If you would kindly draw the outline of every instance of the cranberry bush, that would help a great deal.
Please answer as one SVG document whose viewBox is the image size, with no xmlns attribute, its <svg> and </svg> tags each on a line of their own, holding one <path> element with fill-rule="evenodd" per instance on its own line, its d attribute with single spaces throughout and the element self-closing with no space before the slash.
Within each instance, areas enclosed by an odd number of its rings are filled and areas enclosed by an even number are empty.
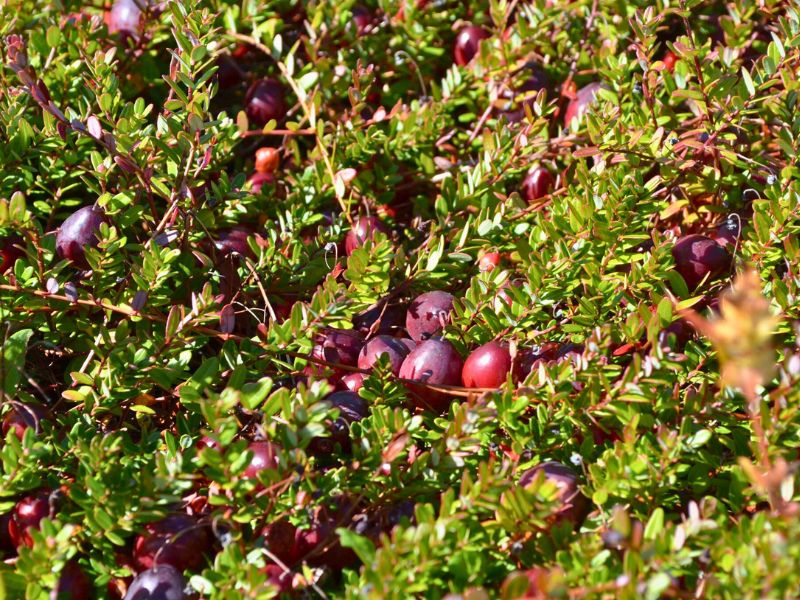
<svg viewBox="0 0 800 600">
<path fill-rule="evenodd" d="M 798 181 L 800 12 L 778 0 L 680 0 L 676 2 L 376 0 L 356 2 L 125 0 L 92 4 L 8 2 L 0 6 L 0 401 L 0 598 L 269 598 L 277 595 L 364 598 L 689 598 L 795 598 L 800 596 L 800 503 L 794 484 L 800 449 L 800 355 L 795 337 L 800 316 L 800 185 Z"/>
</svg>

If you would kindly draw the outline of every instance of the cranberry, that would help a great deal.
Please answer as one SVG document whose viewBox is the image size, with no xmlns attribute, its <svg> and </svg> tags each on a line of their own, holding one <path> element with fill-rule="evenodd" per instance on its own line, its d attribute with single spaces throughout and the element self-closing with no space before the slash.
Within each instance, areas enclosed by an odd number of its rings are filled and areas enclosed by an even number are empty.
<svg viewBox="0 0 800 600">
<path fill-rule="evenodd" d="M 357 365 L 359 354 L 365 342 L 359 333 L 349 330 L 330 328 L 325 328 L 314 337 L 316 343 L 314 353 L 317 357 L 329 363 L 341 364 L 353 367 Z"/>
<path fill-rule="evenodd" d="M 331 394 L 325 399 L 334 408 L 339 409 L 339 417 L 329 426 L 330 436 L 314 438 L 309 446 L 311 453 L 320 456 L 326 456 L 332 453 L 336 444 L 340 446 L 343 452 L 349 452 L 351 448 L 349 430 L 349 425 L 368 416 L 369 410 L 367 402 L 355 392 L 347 391 L 339 391 Z"/>
<path fill-rule="evenodd" d="M 358 392 L 363 386 L 364 381 L 367 376 L 362 373 L 349 373 L 341 378 L 341 384 L 346 390 L 354 392 Z"/>
<path fill-rule="evenodd" d="M 23 438 L 25 430 L 31 428 L 38 432 L 40 427 L 40 423 L 45 417 L 47 411 L 43 406 L 36 404 L 31 403 L 27 404 L 16 404 L 5 416 L 2 423 L 2 431 L 4 438 L 9 431 L 13 429 L 15 434 L 20 440 Z"/>
<path fill-rule="evenodd" d="M 732 260 L 730 255 L 713 239 L 701 235 L 693 234 L 679 239 L 672 248 L 672 253 L 677 271 L 683 278 L 690 292 L 693 292 L 706 277 L 711 281 L 730 269 Z"/>
<path fill-rule="evenodd" d="M 253 83 L 248 90 L 245 99 L 246 106 L 245 110 L 249 120 L 261 128 L 271 120 L 281 122 L 286 116 L 287 108 L 285 96 L 286 94 L 284 86 L 278 80 L 266 78 Z"/>
<path fill-rule="evenodd" d="M 244 471 L 243 476 L 248 479 L 255 479 L 261 471 L 268 469 L 277 469 L 279 465 L 279 460 L 278 456 L 279 450 L 278 446 L 270 442 L 264 441 L 256 441 L 249 444 L 248 450 L 253 453 L 253 457 L 250 463 Z"/>
<path fill-rule="evenodd" d="M 359 369 L 371 369 L 380 356 L 384 355 L 388 356 L 393 374 L 397 375 L 404 359 L 417 345 L 411 340 L 403 340 L 385 335 L 380 335 L 373 338 L 366 343 L 359 354 L 358 365 Z"/>
<path fill-rule="evenodd" d="M 391 304 L 387 306 L 384 300 L 376 306 L 354 316 L 352 320 L 354 329 L 365 336 L 371 333 L 396 335 L 405 328 L 407 310 L 404 305 Z"/>
<path fill-rule="evenodd" d="M 73 560 L 66 563 L 61 572 L 60 577 L 54 589 L 50 595 L 51 600 L 89 600 L 93 594 L 93 587 L 89 579 L 83 570 L 77 562 Z"/>
<path fill-rule="evenodd" d="M 51 516 L 49 494 L 45 492 L 40 493 L 26 497 L 19 501 L 15 507 L 9 525 L 9 535 L 14 545 L 18 547 L 22 544 L 29 546 L 33 546 L 33 541 L 29 531 L 31 528 L 38 529 L 40 522 L 43 518 Z"/>
<path fill-rule="evenodd" d="M 405 384 L 412 393 L 412 398 L 417 406 L 441 412 L 448 406 L 450 399 L 447 394 L 432 390 L 420 385 L 415 385 L 412 381 L 428 384 L 457 386 L 460 382 L 463 365 L 463 360 L 451 343 L 445 340 L 434 338 L 422 342 L 407 356 L 402 365 L 399 374 L 401 378 L 411 380 Z"/>
<path fill-rule="evenodd" d="M 189 596 L 184 592 L 187 583 L 181 572 L 171 565 L 163 564 L 144 571 L 138 574 L 129 587 L 124 600 L 188 600 Z"/>
<path fill-rule="evenodd" d="M 583 116 L 594 102 L 598 91 L 603 87 L 601 83 L 595 82 L 589 84 L 577 91 L 576 96 L 569 103 L 565 112 L 564 119 L 565 126 L 569 127 L 573 119 L 576 118 L 581 121 Z"/>
<path fill-rule="evenodd" d="M 671 73 L 673 73 L 677 62 L 679 60 L 677 55 L 669 49 L 663 54 L 662 60 L 667 70 Z"/>
<path fill-rule="evenodd" d="M 409 306 L 406 318 L 406 328 L 411 338 L 417 342 L 427 339 L 443 330 L 443 326 L 450 322 L 450 315 L 453 305 L 453 296 L 447 292 L 439 291 L 432 291 L 418 296 Z"/>
<path fill-rule="evenodd" d="M 88 206 L 76 211 L 63 222 L 57 234 L 56 241 L 56 249 L 60 257 L 72 261 L 77 267 L 88 268 L 88 263 L 85 258 L 85 247 L 96 247 L 98 243 L 97 235 L 101 224 L 108 222 L 104 212 L 100 207 Z"/>
<path fill-rule="evenodd" d="M 271 185 L 275 180 L 274 174 L 266 173 L 254 172 L 248 177 L 247 182 L 249 184 L 250 190 L 254 195 L 260 194 L 264 185 Z"/>
<path fill-rule="evenodd" d="M 291 565 L 297 562 L 300 557 L 296 544 L 297 528 L 287 520 L 282 519 L 269 524 L 262 529 L 261 536 L 263 539 L 265 549 L 275 557 L 286 564 Z"/>
<path fill-rule="evenodd" d="M 109 33 L 113 34 L 118 33 L 124 37 L 139 38 L 142 12 L 140 6 L 145 3 L 140 0 L 115 0 L 110 11 L 106 14 L 105 18 Z"/>
<path fill-rule="evenodd" d="M 520 477 L 519 485 L 525 487 L 531 484 L 539 473 L 543 473 L 545 480 L 554 484 L 557 488 L 556 499 L 560 506 L 554 511 L 558 521 L 568 521 L 578 525 L 585 517 L 588 501 L 580 492 L 578 486 L 578 477 L 571 468 L 558 462 L 550 461 L 541 464 L 524 472 Z"/>
<path fill-rule="evenodd" d="M 478 268 L 480 272 L 486 272 L 491 271 L 498 267 L 501 261 L 501 254 L 498 252 L 489 252 L 482 255 L 478 262 Z"/>
<path fill-rule="evenodd" d="M 276 588 L 279 594 L 289 594 L 292 590 L 292 585 L 293 575 L 290 571 L 286 571 L 281 567 L 275 564 L 268 564 L 264 567 L 263 571 L 267 576 L 269 583 Z"/>
<path fill-rule="evenodd" d="M 0 558 L 5 553 L 13 553 L 16 549 L 16 545 L 13 541 L 9 532 L 9 529 L 13 513 L 7 513 L 0 516 Z"/>
<path fill-rule="evenodd" d="M 529 204 L 549 194 L 552 190 L 554 183 L 554 179 L 550 171 L 543 167 L 539 166 L 529 171 L 522 183 L 522 195 Z"/>
<path fill-rule="evenodd" d="M 454 50 L 454 56 L 456 64 L 460 66 L 464 66 L 468 64 L 478 52 L 480 41 L 490 37 L 490 33 L 481 27 L 471 25 L 463 28 L 457 35 Z"/>
<path fill-rule="evenodd" d="M 211 548 L 211 540 L 206 527 L 199 525 L 195 519 L 187 515 L 178 514 L 167 517 L 160 521 L 145 526 L 146 533 L 138 536 L 135 541 L 133 555 L 137 568 L 141 570 L 149 569 L 156 565 L 166 564 L 171 565 L 181 571 L 188 570 L 197 570 L 205 563 L 204 556 Z"/>
<path fill-rule="evenodd" d="M 219 232 L 218 237 L 214 244 L 216 250 L 219 255 L 226 256 L 236 254 L 253 258 L 254 254 L 247 241 L 253 234 L 252 230 L 242 227 L 235 227 L 231 229 Z"/>
<path fill-rule="evenodd" d="M 462 378 L 464 386 L 472 388 L 499 388 L 505 383 L 507 374 L 511 369 L 511 357 L 507 347 L 493 340 L 481 346 L 470 354 L 464 364 L 462 372 Z"/>
<path fill-rule="evenodd" d="M 0 237 L 0 275 L 1 275 L 13 268 L 14 265 L 18 259 L 24 256 L 24 252 L 18 247 L 23 243 L 20 237 L 14 237 L 4 238 Z"/>
<path fill-rule="evenodd" d="M 278 150 L 272 147 L 262 147 L 257 150 L 255 154 L 255 168 L 258 173 L 267 174 L 275 172 L 279 166 L 280 158 Z"/>
<path fill-rule="evenodd" d="M 349 256 L 358 248 L 364 245 L 367 240 L 373 240 L 376 233 L 380 232 L 385 234 L 389 233 L 386 227 L 380 220 L 375 217 L 361 217 L 356 222 L 348 233 L 345 240 L 345 252 Z"/>
<path fill-rule="evenodd" d="M 370 30 L 373 20 L 373 14 L 365 7 L 361 6 L 357 6 L 352 9 L 352 22 L 355 26 L 357 34 L 361 36 L 365 34 Z"/>
</svg>

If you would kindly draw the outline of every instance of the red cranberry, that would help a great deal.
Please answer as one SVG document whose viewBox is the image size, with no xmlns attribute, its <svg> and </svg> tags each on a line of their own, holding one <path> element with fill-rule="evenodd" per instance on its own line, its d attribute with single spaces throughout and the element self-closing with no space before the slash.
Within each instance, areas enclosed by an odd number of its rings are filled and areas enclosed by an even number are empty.
<svg viewBox="0 0 800 600">
<path fill-rule="evenodd" d="M 392 373 L 396 375 L 398 374 L 403 361 L 410 351 L 414 349 L 417 345 L 411 340 L 403 340 L 385 335 L 380 335 L 373 338 L 366 343 L 359 354 L 358 365 L 359 369 L 371 369 L 381 355 L 386 355 L 389 359 Z"/>
<path fill-rule="evenodd" d="M 263 441 L 256 441 L 249 444 L 248 450 L 253 453 L 253 457 L 250 463 L 244 471 L 243 476 L 248 479 L 255 479 L 261 471 L 268 469 L 277 469 L 279 465 L 278 452 L 279 454 L 279 447 L 271 442 Z"/>
<path fill-rule="evenodd" d="M 296 544 L 297 528 L 287 520 L 282 519 L 269 524 L 262 529 L 261 536 L 264 542 L 264 546 L 267 551 L 285 564 L 291 565 L 297 562 L 300 557 Z"/>
<path fill-rule="evenodd" d="M 460 66 L 464 66 L 468 64 L 478 52 L 480 41 L 490 37 L 490 33 L 481 27 L 471 25 L 463 28 L 457 35 L 454 50 L 454 56 L 456 64 Z"/>
<path fill-rule="evenodd" d="M 513 362 L 512 369 L 512 375 L 515 382 L 519 383 L 525 380 L 532 371 L 537 368 L 541 363 L 548 364 L 566 360 L 572 355 L 581 355 L 583 348 L 572 343 L 560 344 L 556 342 L 545 342 L 541 347 L 534 349 L 523 349 L 518 352 Z"/>
<path fill-rule="evenodd" d="M 139 38 L 142 12 L 140 6 L 145 3 L 138 0 L 115 0 L 110 11 L 106 14 L 105 18 L 109 33 L 113 34 L 118 33 L 124 37 Z"/>
<path fill-rule="evenodd" d="M 732 260 L 730 255 L 713 239 L 700 235 L 692 234 L 679 239 L 672 248 L 672 253 L 677 271 L 684 279 L 690 292 L 693 292 L 706 277 L 711 281 L 730 269 Z"/>
<path fill-rule="evenodd" d="M 325 566 L 338 571 L 358 563 L 358 559 L 354 552 L 348 548 L 343 548 L 339 542 L 336 528 L 347 526 L 355 509 L 350 499 L 341 496 L 334 499 L 334 506 L 330 508 L 323 506 L 316 510 L 309 529 L 298 530 L 296 539 L 298 548 L 305 560 L 312 566 Z M 323 552 L 318 550 L 323 544 L 327 547 Z"/>
<path fill-rule="evenodd" d="M 217 61 L 218 70 L 217 73 L 217 80 L 221 89 L 227 89 L 232 88 L 242 82 L 245 74 L 235 59 L 228 55 L 221 55 Z"/>
<path fill-rule="evenodd" d="M 285 88 L 279 81 L 267 78 L 259 80 L 251 85 L 247 92 L 245 100 L 246 106 L 245 111 L 250 121 L 261 128 L 271 120 L 280 122 L 285 118 L 287 110 Z"/>
<path fill-rule="evenodd" d="M 49 494 L 44 491 L 35 495 L 29 496 L 19 501 L 15 507 L 9 525 L 9 534 L 14 545 L 18 547 L 22 544 L 29 546 L 33 546 L 33 541 L 29 531 L 31 528 L 38 529 L 41 519 L 51 516 Z"/>
<path fill-rule="evenodd" d="M 256 195 L 260 194 L 264 185 L 271 185 L 275 180 L 274 174 L 266 173 L 254 172 L 247 179 L 251 192 Z"/>
<path fill-rule="evenodd" d="M 362 373 L 351 373 L 346 375 L 341 378 L 341 383 L 344 388 L 349 391 L 353 392 L 357 392 L 363 387 L 363 383 L 367 376 Z"/>
<path fill-rule="evenodd" d="M 373 14 L 365 7 L 361 6 L 357 6 L 352 9 L 352 21 L 355 26 L 357 34 L 361 36 L 365 34 L 370 30 L 373 20 Z"/>
<path fill-rule="evenodd" d="M 93 594 L 93 587 L 89 579 L 83 570 L 77 562 L 73 560 L 66 563 L 61 572 L 60 577 L 54 589 L 50 595 L 51 600 L 89 600 Z"/>
<path fill-rule="evenodd" d="M 353 367 L 357 365 L 359 354 L 364 344 L 363 338 L 356 331 L 331 328 L 327 328 L 320 331 L 315 337 L 316 346 L 314 354 L 321 359 L 329 363 L 341 364 Z"/>
<path fill-rule="evenodd" d="M 569 103 L 565 112 L 564 120 L 565 126 L 569 127 L 574 117 L 577 118 L 579 122 L 594 102 L 598 91 L 603 87 L 601 83 L 595 82 L 589 84 L 577 91 L 576 96 Z"/>
<path fill-rule="evenodd" d="M 312 454 L 323 457 L 329 456 L 338 443 L 343 452 L 348 453 L 351 448 L 349 429 L 349 425 L 368 416 L 369 410 L 367 402 L 355 392 L 347 391 L 338 391 L 327 396 L 325 400 L 334 408 L 339 409 L 339 417 L 329 426 L 330 436 L 314 438 L 309 445 L 309 449 Z"/>
<path fill-rule="evenodd" d="M 205 562 L 204 555 L 210 550 L 211 542 L 206 526 L 200 526 L 196 520 L 188 515 L 176 514 L 167 517 L 160 521 L 145 526 L 146 533 L 137 537 L 135 541 L 133 554 L 135 563 L 139 570 L 149 569 L 156 565 L 169 564 L 181 571 L 188 570 L 198 570 Z"/>
<path fill-rule="evenodd" d="M 409 306 L 406 318 L 406 328 L 411 338 L 417 342 L 427 339 L 440 332 L 450 320 L 450 315 L 453 305 L 453 296 L 447 292 L 439 291 L 431 291 L 418 296 Z"/>
<path fill-rule="evenodd" d="M 29 403 L 15 405 L 5 416 L 2 423 L 2 431 L 4 438 L 9 431 L 13 429 L 15 434 L 20 440 L 23 438 L 25 430 L 31 428 L 38 432 L 40 427 L 40 423 L 45 417 L 47 410 L 42 406 L 37 404 Z"/>
<path fill-rule="evenodd" d="M 10 237 L 8 238 L 0 238 L 0 275 L 1 275 L 13 268 L 14 265 L 18 259 L 24 256 L 24 253 L 19 248 L 22 244 L 21 238 L 15 237 Z"/>
<path fill-rule="evenodd" d="M 356 222 L 348 233 L 345 240 L 345 252 L 349 256 L 358 248 L 364 245 L 367 239 L 373 240 L 377 231 L 386 234 L 388 233 L 387 227 L 376 217 L 361 217 Z"/>
<path fill-rule="evenodd" d="M 289 594 L 292 590 L 292 585 L 293 575 L 290 571 L 286 571 L 281 567 L 275 564 L 268 564 L 264 567 L 263 571 L 267 576 L 269 583 L 277 589 L 278 594 Z"/>
<path fill-rule="evenodd" d="M 100 207 L 88 206 L 76 211 L 63 222 L 57 234 L 56 241 L 56 249 L 60 257 L 72 261 L 77 267 L 88 268 L 88 263 L 85 258 L 85 247 L 96 247 L 98 243 L 97 235 L 101 224 L 108 222 L 104 212 Z"/>
<path fill-rule="evenodd" d="M 187 583 L 181 572 L 171 565 L 163 564 L 139 573 L 129 587 L 124 600 L 188 600 L 189 596 L 184 593 Z"/>
<path fill-rule="evenodd" d="M 557 500 L 560 506 L 554 511 L 558 521 L 568 521 L 577 525 L 585 518 L 588 501 L 581 493 L 578 486 L 578 477 L 570 467 L 557 462 L 550 461 L 541 464 L 524 472 L 520 478 L 519 485 L 525 487 L 532 483 L 539 473 L 543 473 L 545 480 L 554 484 L 557 488 Z"/>
<path fill-rule="evenodd" d="M 665 348 L 670 347 L 679 351 L 683 349 L 686 345 L 695 335 L 695 329 L 684 319 L 678 319 L 672 323 L 659 334 L 659 342 L 661 346 Z M 674 346 L 672 346 L 671 336 L 674 336 Z"/>
<path fill-rule="evenodd" d="M 673 52 L 671 50 L 667 50 L 662 57 L 662 61 L 669 72 L 673 74 L 677 61 L 679 60 L 677 55 Z"/>
<path fill-rule="evenodd" d="M 456 386 L 460 384 L 463 360 L 451 343 L 445 340 L 433 338 L 422 342 L 405 358 L 398 375 L 404 379 L 430 384 Z M 441 412 L 448 406 L 450 398 L 447 394 L 435 391 L 422 386 L 407 382 L 406 385 L 412 393 L 412 400 L 417 406 Z"/>
<path fill-rule="evenodd" d="M 481 346 L 470 354 L 464 364 L 462 372 L 462 378 L 464 386 L 472 388 L 499 388 L 505 383 L 507 374 L 511 369 L 511 357 L 507 347 L 493 340 Z"/>
<path fill-rule="evenodd" d="M 354 329 L 364 335 L 379 334 L 397 335 L 405 328 L 407 308 L 403 305 L 391 304 L 386 306 L 385 302 L 381 302 L 376 306 L 361 313 L 354 316 L 352 320 Z"/>
<path fill-rule="evenodd" d="M 262 147 L 257 150 L 255 154 L 255 168 L 258 173 L 267 174 L 275 172 L 279 166 L 280 158 L 278 150 L 272 147 Z"/>
<path fill-rule="evenodd" d="M 543 167 L 539 166 L 532 169 L 526 176 L 522 183 L 522 195 L 529 204 L 549 194 L 552 190 L 554 183 L 554 179 L 550 171 Z"/>
<path fill-rule="evenodd" d="M 478 268 L 480 272 L 486 272 L 491 271 L 498 267 L 501 261 L 501 254 L 498 252 L 489 252 L 484 254 L 478 261 Z"/>
<path fill-rule="evenodd" d="M 7 513 L 0 516 L 0 559 L 4 553 L 12 553 L 16 551 L 16 545 L 10 536 L 9 529 L 13 513 Z"/>
</svg>

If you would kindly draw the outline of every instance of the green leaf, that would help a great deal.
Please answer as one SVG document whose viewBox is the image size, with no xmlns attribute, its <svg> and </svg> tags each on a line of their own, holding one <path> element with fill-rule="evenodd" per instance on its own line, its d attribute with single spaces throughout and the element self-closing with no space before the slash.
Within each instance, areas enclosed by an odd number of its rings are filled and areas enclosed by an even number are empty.
<svg viewBox="0 0 800 600">
<path fill-rule="evenodd" d="M 340 542 L 343 547 L 351 548 L 365 565 L 369 565 L 373 562 L 375 555 L 375 548 L 373 544 L 368 538 L 361 536 L 350 530 L 345 528 L 338 528 L 336 531 L 340 538 Z"/>
<path fill-rule="evenodd" d="M 8 396 L 14 393 L 22 375 L 28 342 L 33 334 L 33 330 L 29 329 L 23 329 L 14 333 L 5 340 L 3 347 L 3 361 L 0 373 L 3 377 L 3 390 Z"/>
</svg>

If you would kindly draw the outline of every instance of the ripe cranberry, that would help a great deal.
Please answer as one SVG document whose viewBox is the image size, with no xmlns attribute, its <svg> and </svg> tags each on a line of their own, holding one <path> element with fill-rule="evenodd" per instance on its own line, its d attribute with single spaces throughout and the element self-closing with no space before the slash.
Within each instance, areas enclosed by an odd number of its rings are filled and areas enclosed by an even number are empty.
<svg viewBox="0 0 800 600">
<path fill-rule="evenodd" d="M 217 65 L 218 69 L 216 74 L 218 83 L 221 89 L 229 89 L 239 84 L 243 81 L 245 74 L 234 58 L 228 55 L 221 55 L 217 61 Z"/>
<path fill-rule="evenodd" d="M 550 461 L 541 464 L 524 472 L 520 477 L 519 485 L 525 487 L 532 483 L 539 473 L 543 473 L 545 480 L 554 484 L 558 489 L 556 498 L 560 505 L 555 512 L 557 521 L 568 521 L 577 525 L 585 518 L 588 501 L 580 492 L 578 486 L 578 477 L 571 468 L 558 462 Z"/>
<path fill-rule="evenodd" d="M 569 127 L 573 119 L 576 118 L 581 121 L 583 116 L 594 102 L 598 91 L 603 87 L 601 83 L 595 82 L 589 84 L 578 90 L 575 97 L 569 103 L 565 112 L 564 119 L 565 126 Z"/>
<path fill-rule="evenodd" d="M 364 418 L 369 415 L 368 403 L 355 392 L 347 391 L 338 391 L 327 396 L 325 400 L 334 408 L 339 409 L 339 417 L 329 426 L 330 436 L 313 438 L 309 446 L 310 453 L 323 457 L 330 455 L 333 451 L 337 443 L 345 453 L 349 452 L 351 447 L 349 431 L 349 425 Z"/>
<path fill-rule="evenodd" d="M 445 340 L 434 338 L 422 342 L 406 357 L 400 369 L 399 376 L 404 379 L 430 384 L 458 386 L 460 382 L 463 365 L 463 360 L 451 343 Z M 422 386 L 407 382 L 407 387 L 413 392 L 412 400 L 418 407 L 427 408 L 440 412 L 448 406 L 450 398 L 447 394 L 435 391 Z"/>
<path fill-rule="evenodd" d="M 678 319 L 672 323 L 659 334 L 659 343 L 664 348 L 670 347 L 678 351 L 682 350 L 686 345 L 695 335 L 695 329 L 684 319 Z M 674 346 L 672 345 L 671 336 L 674 336 Z"/>
<path fill-rule="evenodd" d="M 255 154 L 255 168 L 258 173 L 267 174 L 275 172 L 279 166 L 280 158 L 278 150 L 272 147 L 262 147 L 257 150 Z"/>
<path fill-rule="evenodd" d="M 679 59 L 675 53 L 668 49 L 663 55 L 662 60 L 667 70 L 671 73 L 674 73 L 675 65 Z"/>
<path fill-rule="evenodd" d="M 417 342 L 427 339 L 440 332 L 450 320 L 450 315 L 453 305 L 453 296 L 447 292 L 439 291 L 431 291 L 418 296 L 409 306 L 406 318 L 406 328 L 411 338 Z"/>
<path fill-rule="evenodd" d="M 171 565 L 163 564 L 144 571 L 138 574 L 129 587 L 124 600 L 188 600 L 189 596 L 184 592 L 187 582 L 181 572 Z"/>
<path fill-rule="evenodd" d="M 690 292 L 694 291 L 705 277 L 710 281 L 718 277 L 730 269 L 732 260 L 730 255 L 713 239 L 701 235 L 693 234 L 679 239 L 672 248 L 672 254 L 675 261 L 676 269 L 685 281 Z"/>
<path fill-rule="evenodd" d="M 297 528 L 287 520 L 281 519 L 265 526 L 261 532 L 265 549 L 285 564 L 292 565 L 298 561 L 300 556 L 296 543 Z"/>
<path fill-rule="evenodd" d="M 160 521 L 145 526 L 146 533 L 138 536 L 134 543 L 133 555 L 136 567 L 140 570 L 149 569 L 156 565 L 169 564 L 181 571 L 188 570 L 197 570 L 205 563 L 204 554 L 210 550 L 211 542 L 207 528 L 199 525 L 195 519 L 187 515 L 175 514 L 167 517 Z"/>
<path fill-rule="evenodd" d="M 231 255 L 235 253 L 239 255 L 254 258 L 254 254 L 247 241 L 253 234 L 252 230 L 242 227 L 236 227 L 219 232 L 217 240 L 214 241 L 214 246 L 218 254 L 223 257 Z"/>
<path fill-rule="evenodd" d="M 145 3 L 140 0 L 115 0 L 110 11 L 105 16 L 105 20 L 110 34 L 120 33 L 123 37 L 139 38 L 142 12 L 140 6 Z"/>
<path fill-rule="evenodd" d="M 478 268 L 480 272 L 484 272 L 491 271 L 498 267 L 501 261 L 502 255 L 498 252 L 490 252 L 483 254 L 478 261 Z"/>
<path fill-rule="evenodd" d="M 259 472 L 268 469 L 277 469 L 279 465 L 278 452 L 279 454 L 279 447 L 271 442 L 263 441 L 256 441 L 249 444 L 248 450 L 253 453 L 253 458 L 243 473 L 243 477 L 247 479 L 255 479 Z"/>
<path fill-rule="evenodd" d="M 379 335 L 367 342 L 363 347 L 359 355 L 358 362 L 359 369 L 371 369 L 380 356 L 385 354 L 389 359 L 392 373 L 397 375 L 404 359 L 417 345 L 412 341 L 407 339 L 403 340 L 385 335 Z"/>
<path fill-rule="evenodd" d="M 341 378 L 340 382 L 345 389 L 352 392 L 358 392 L 363 387 L 363 383 L 367 376 L 362 373 L 349 373 Z"/>
<path fill-rule="evenodd" d="M 537 63 L 527 63 L 525 70 L 530 74 L 516 89 L 508 89 L 503 93 L 503 97 L 511 101 L 507 106 L 509 108 L 499 113 L 513 123 L 521 121 L 525 116 L 525 106 L 533 106 L 535 95 L 530 92 L 537 92 L 542 89 L 547 89 L 549 85 L 548 79 L 546 74 Z"/>
<path fill-rule="evenodd" d="M 373 20 L 373 14 L 365 7 L 361 6 L 357 6 L 352 9 L 352 22 L 356 29 L 357 35 L 362 36 L 370 30 Z"/>
<path fill-rule="evenodd" d="M 505 280 L 498 290 L 496 298 L 495 305 L 497 307 L 497 300 L 503 301 L 506 305 L 511 306 L 513 301 L 511 294 L 507 291 L 512 287 L 521 288 L 523 285 L 523 280 L 519 279 L 514 280 Z"/>
<path fill-rule="evenodd" d="M 278 594 L 289 594 L 292 590 L 292 585 L 293 575 L 290 571 L 286 571 L 281 567 L 276 564 L 270 564 L 265 565 L 263 571 L 267 576 L 268 582 L 277 589 Z"/>
<path fill-rule="evenodd" d="M 250 121 L 258 126 L 262 127 L 271 120 L 281 121 L 285 118 L 287 110 L 284 87 L 278 80 L 266 78 L 253 83 L 247 91 L 245 101 L 246 105 L 245 110 Z"/>
<path fill-rule="evenodd" d="M 61 572 L 60 577 L 54 589 L 50 595 L 51 600 L 87 600 L 93 596 L 93 587 L 89 579 L 77 561 L 72 560 L 66 563 Z"/>
<path fill-rule="evenodd" d="M 41 520 L 51 515 L 49 498 L 49 494 L 45 492 L 40 493 L 26 497 L 19 501 L 15 507 L 9 525 L 9 534 L 13 544 L 17 547 L 23 544 L 29 546 L 33 546 L 33 541 L 29 531 L 30 528 L 38 529 Z"/>
<path fill-rule="evenodd" d="M 98 243 L 97 234 L 102 223 L 107 223 L 108 221 L 102 209 L 94 206 L 87 206 L 76 211 L 63 222 L 57 234 L 56 241 L 56 249 L 60 257 L 72 261 L 77 267 L 88 268 L 89 266 L 85 258 L 85 247 L 96 247 Z"/>
<path fill-rule="evenodd" d="M 364 344 L 363 338 L 356 331 L 331 328 L 327 328 L 320 331 L 315 337 L 316 346 L 314 354 L 329 363 L 336 363 L 354 367 L 357 365 L 359 354 Z"/>
<path fill-rule="evenodd" d="M 18 259 L 24 256 L 24 253 L 18 248 L 23 243 L 20 237 L 12 237 L 4 238 L 0 237 L 0 275 L 1 275 L 13 268 L 14 265 Z"/>
<path fill-rule="evenodd" d="M 385 301 L 380 303 L 376 306 L 354 316 L 352 320 L 354 329 L 364 335 L 379 334 L 397 335 L 405 328 L 407 308 L 403 305 L 393 304 L 386 305 Z"/>
<path fill-rule="evenodd" d="M 345 252 L 349 256 L 358 248 L 364 245 L 367 239 L 373 240 L 377 231 L 385 234 L 389 233 L 386 227 L 380 220 L 375 217 L 361 217 L 356 222 L 348 233 L 345 240 Z"/>
<path fill-rule="evenodd" d="M 12 513 L 6 513 L 0 516 L 0 558 L 6 553 L 12 553 L 16 551 L 16 545 L 10 536 L 9 529 L 12 517 Z"/>
<path fill-rule="evenodd" d="M 47 411 L 43 406 L 37 404 L 29 403 L 27 404 L 16 404 L 5 416 L 2 423 L 2 431 L 4 438 L 9 431 L 13 429 L 16 436 L 21 440 L 26 429 L 33 428 L 37 433 L 40 427 L 40 421 L 44 419 Z"/>
<path fill-rule="evenodd" d="M 511 356 L 507 347 L 493 340 L 481 346 L 470 354 L 464 364 L 462 372 L 462 379 L 464 386 L 472 388 L 499 388 L 506 382 L 506 377 L 512 366 Z"/>
<path fill-rule="evenodd" d="M 309 529 L 298 529 L 296 539 L 297 548 L 301 555 L 311 566 L 325 566 L 338 571 L 352 566 L 358 562 L 358 558 L 350 548 L 342 548 L 335 530 L 340 527 L 345 527 L 351 522 L 355 507 L 350 499 L 344 496 L 340 496 L 333 499 L 333 506 L 319 506 L 315 511 Z M 320 551 L 322 545 L 326 548 Z"/>
<path fill-rule="evenodd" d="M 490 37 L 489 32 L 478 26 L 471 25 L 463 28 L 457 35 L 454 48 L 454 56 L 456 64 L 460 66 L 464 66 L 468 64 L 478 52 L 480 41 Z"/>
<path fill-rule="evenodd" d="M 527 202 L 531 203 L 545 196 L 551 192 L 554 184 L 554 179 L 550 171 L 543 167 L 539 166 L 529 171 L 522 183 L 522 195 Z"/>
<path fill-rule="evenodd" d="M 274 174 L 254 172 L 248 177 L 247 182 L 251 192 L 255 195 L 260 194 L 264 185 L 272 184 L 275 180 Z"/>
</svg>

